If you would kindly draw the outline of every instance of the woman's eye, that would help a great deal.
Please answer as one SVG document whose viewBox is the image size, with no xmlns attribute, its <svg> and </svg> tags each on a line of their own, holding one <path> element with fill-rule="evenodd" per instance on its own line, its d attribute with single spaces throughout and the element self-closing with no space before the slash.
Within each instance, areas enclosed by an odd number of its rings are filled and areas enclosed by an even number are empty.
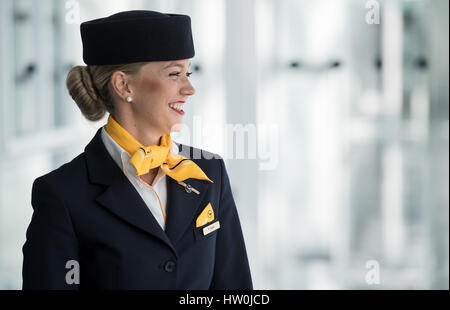
<svg viewBox="0 0 450 310">
<path fill-rule="evenodd" d="M 179 76 L 180 74 L 180 72 L 176 72 L 169 74 L 169 76 Z M 192 75 L 192 72 L 189 72 L 186 74 L 188 78 L 189 77 Z"/>
</svg>

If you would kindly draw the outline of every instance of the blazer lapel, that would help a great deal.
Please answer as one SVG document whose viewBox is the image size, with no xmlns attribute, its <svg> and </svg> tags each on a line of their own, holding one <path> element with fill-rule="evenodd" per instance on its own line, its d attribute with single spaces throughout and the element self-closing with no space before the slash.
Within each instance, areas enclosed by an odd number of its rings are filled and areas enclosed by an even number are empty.
<svg viewBox="0 0 450 310">
<path fill-rule="evenodd" d="M 188 179 L 183 182 L 189 184 L 200 192 L 199 195 L 193 192 L 187 193 L 184 187 L 175 180 L 167 176 L 168 204 L 167 211 L 168 209 L 166 232 L 173 244 L 175 245 L 186 231 L 188 229 L 193 228 L 192 224 L 197 211 L 201 205 L 206 193 L 208 186 L 207 181 L 192 179 Z"/>
<path fill-rule="evenodd" d="M 101 138 L 101 132 L 102 128 L 100 128 L 94 137 L 85 149 L 85 153 L 90 181 L 93 183 L 105 185 L 109 187 L 100 195 L 96 199 L 101 205 L 113 213 L 127 222 L 166 243 L 173 251 L 176 256 L 176 251 L 167 235 L 162 229 L 136 190 L 113 160 L 106 149 Z"/>
<path fill-rule="evenodd" d="M 167 207 L 167 219 L 166 232 L 174 246 L 178 242 L 186 231 L 186 230 L 196 227 L 191 225 L 193 224 L 196 213 L 197 213 L 211 184 L 210 182 L 191 178 L 184 181 L 184 183 L 189 184 L 194 188 L 200 192 L 200 195 L 193 192 L 188 193 L 184 186 L 180 185 L 177 181 L 169 177 L 166 177 L 168 198 Z M 192 160 L 190 154 L 192 148 L 177 144 L 180 150 L 179 154 Z"/>
</svg>

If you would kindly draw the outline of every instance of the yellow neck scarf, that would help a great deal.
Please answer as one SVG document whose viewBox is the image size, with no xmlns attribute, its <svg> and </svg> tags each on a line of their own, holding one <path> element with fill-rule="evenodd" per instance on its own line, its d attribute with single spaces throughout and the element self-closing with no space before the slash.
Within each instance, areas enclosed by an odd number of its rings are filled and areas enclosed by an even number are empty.
<svg viewBox="0 0 450 310">
<path fill-rule="evenodd" d="M 206 175 L 196 163 L 180 155 L 171 153 L 170 150 L 172 142 L 170 134 L 166 134 L 161 137 L 160 145 L 143 146 L 130 134 L 110 115 L 106 124 L 105 129 L 115 142 L 117 143 L 131 155 L 130 163 L 136 168 L 136 172 L 138 176 L 148 173 L 152 168 L 160 167 L 165 174 L 179 182 L 191 178 L 203 180 L 207 180 L 214 184 Z"/>
</svg>

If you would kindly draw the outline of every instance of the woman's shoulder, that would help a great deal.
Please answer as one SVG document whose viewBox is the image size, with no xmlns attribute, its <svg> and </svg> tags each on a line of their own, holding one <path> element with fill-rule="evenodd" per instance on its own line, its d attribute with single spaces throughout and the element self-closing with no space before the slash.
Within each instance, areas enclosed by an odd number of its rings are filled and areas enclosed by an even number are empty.
<svg viewBox="0 0 450 310">
<path fill-rule="evenodd" d="M 86 152 L 83 152 L 70 161 L 47 173 L 38 177 L 35 181 L 43 181 L 53 187 L 66 190 L 69 188 L 80 188 L 84 183 L 89 184 L 89 176 L 86 156 Z M 178 148 L 178 154 L 193 161 L 209 176 L 217 176 L 221 175 L 224 168 L 223 158 L 219 154 L 203 149 L 180 143 L 174 142 Z"/>
<path fill-rule="evenodd" d="M 87 177 L 86 167 L 86 163 L 83 152 L 68 162 L 63 164 L 57 168 L 47 173 L 36 178 L 34 182 L 46 181 L 44 182 L 56 187 L 60 187 L 79 186 L 80 181 Z"/>
</svg>

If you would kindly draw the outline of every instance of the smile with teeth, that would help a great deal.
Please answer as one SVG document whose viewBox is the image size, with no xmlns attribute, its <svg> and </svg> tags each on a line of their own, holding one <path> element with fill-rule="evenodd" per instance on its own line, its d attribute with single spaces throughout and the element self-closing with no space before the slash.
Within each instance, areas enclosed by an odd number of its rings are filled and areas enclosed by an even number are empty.
<svg viewBox="0 0 450 310">
<path fill-rule="evenodd" d="M 182 108 L 183 106 L 183 104 L 181 103 L 171 103 L 170 102 L 169 107 L 179 112 L 184 112 Z"/>
<path fill-rule="evenodd" d="M 183 104 L 179 103 L 171 103 L 170 102 L 169 107 L 179 110 L 182 110 Z"/>
</svg>

